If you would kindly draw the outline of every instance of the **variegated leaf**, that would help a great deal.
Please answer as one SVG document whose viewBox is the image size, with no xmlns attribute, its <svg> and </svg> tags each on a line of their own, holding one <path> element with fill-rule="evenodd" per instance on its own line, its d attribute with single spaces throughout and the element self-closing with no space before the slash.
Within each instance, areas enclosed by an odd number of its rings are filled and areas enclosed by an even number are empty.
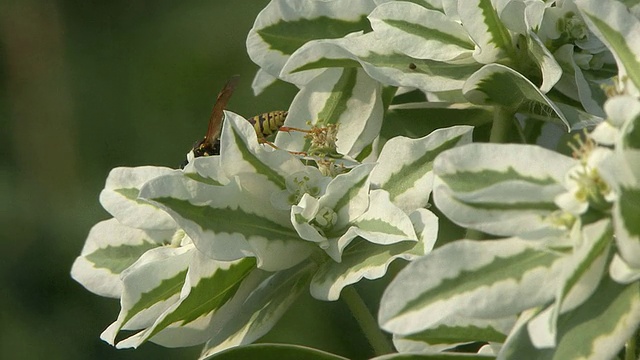
<svg viewBox="0 0 640 360">
<path fill-rule="evenodd" d="M 382 89 L 381 84 L 372 79 L 361 68 L 348 68 L 344 69 L 329 69 L 308 83 L 296 96 L 291 105 L 285 125 L 296 128 L 309 129 L 309 124 L 319 127 L 337 125 L 337 149 L 340 154 L 356 157 L 367 145 L 371 144 L 379 132 L 381 126 L 383 114 L 381 93 Z M 305 133 L 293 131 L 289 133 L 278 133 L 275 144 L 290 151 L 306 151 L 309 147 L 309 141 L 305 137 Z"/>
<path fill-rule="evenodd" d="M 257 174 L 266 179 L 264 191 L 274 191 L 286 189 L 286 179 L 289 175 L 306 170 L 301 161 L 286 151 L 259 144 L 255 130 L 247 120 L 236 114 L 225 111 L 225 118 L 221 138 L 221 149 L 220 162 L 228 178 L 242 174 Z M 273 184 L 268 184 L 267 181 Z"/>
<path fill-rule="evenodd" d="M 293 82 L 297 76 L 305 76 L 309 73 L 320 74 L 325 68 L 336 67 L 362 67 L 369 76 L 385 85 L 400 86 L 415 88 L 428 92 L 439 91 L 447 91 L 461 89 L 466 79 L 482 66 L 474 62 L 463 63 L 448 62 L 414 58 L 394 50 L 385 39 L 378 39 L 374 33 L 365 33 L 338 39 L 325 39 L 310 41 L 295 52 L 287 62 L 282 71 L 283 78 Z"/>
<path fill-rule="evenodd" d="M 474 318 L 500 318 L 515 315 L 526 309 L 541 305 L 553 299 L 557 288 L 553 285 L 562 266 L 562 258 L 557 254 L 541 250 L 535 242 L 511 238 L 512 239 L 478 241 L 460 240 L 438 248 L 428 255 L 412 262 L 396 276 L 383 295 L 379 313 L 379 321 L 382 328 L 395 334 L 406 335 L 436 327 L 443 319 L 454 316 L 460 316 Z"/>
<path fill-rule="evenodd" d="M 602 123 L 605 119 L 603 117 L 597 116 L 587 112 L 580 110 L 574 106 L 569 105 L 558 102 L 555 102 L 556 106 L 560 109 L 562 113 L 571 125 L 571 131 L 593 128 L 598 125 Z M 532 116 L 533 118 L 537 118 L 540 116 L 537 114 L 522 112 L 526 115 Z M 542 126 L 546 126 L 548 124 L 555 126 L 561 126 L 556 124 L 548 123 Z"/>
<path fill-rule="evenodd" d="M 308 288 L 309 280 L 314 267 L 307 264 L 301 264 L 296 267 L 271 274 L 259 284 L 246 296 L 237 296 L 229 302 L 229 306 L 216 316 L 213 321 L 224 326 L 219 325 L 211 338 L 207 343 L 201 357 L 206 357 L 228 348 L 252 343 L 268 332 L 284 314 L 302 292 Z"/>
<path fill-rule="evenodd" d="M 378 356 L 370 359 L 371 360 L 487 360 L 496 359 L 492 352 L 485 354 L 481 353 L 475 354 L 451 352 L 446 352 L 442 353 L 396 353 Z M 485 348 L 486 345 L 482 347 Z"/>
<path fill-rule="evenodd" d="M 376 37 L 392 44 L 399 51 L 413 58 L 443 61 L 470 57 L 474 49 L 474 45 L 464 28 L 458 23 L 446 17 L 442 12 L 428 9 L 416 4 L 402 1 L 403 2 L 390 2 L 379 6 L 368 16 Z"/>
<path fill-rule="evenodd" d="M 437 237 L 438 227 L 437 216 L 425 209 L 419 209 L 410 216 L 414 228 L 418 235 L 418 241 L 404 241 L 386 245 L 375 244 L 360 238 L 350 244 L 343 253 L 340 263 L 330 260 L 322 264 L 311 280 L 311 295 L 318 299 L 332 301 L 338 300 L 340 293 L 344 287 L 358 282 L 363 278 L 373 280 L 384 276 L 390 263 L 396 259 L 401 258 L 407 260 L 412 260 L 424 255 L 432 249 Z"/>
<path fill-rule="evenodd" d="M 268 344 L 256 344 L 234 348 L 226 351 L 208 356 L 201 356 L 200 360 L 225 360 L 248 359 L 293 359 L 316 360 L 349 360 L 346 358 L 333 354 L 328 353 L 314 348 L 297 345 L 287 344 Z"/>
<path fill-rule="evenodd" d="M 559 82 L 554 87 L 567 96 L 581 103 L 582 107 L 590 114 L 594 116 L 604 117 L 605 115 L 601 104 L 604 103 L 605 96 L 603 91 L 597 83 L 586 79 L 582 69 L 576 63 L 574 57 L 574 44 L 566 44 L 554 52 L 554 57 L 558 62 L 562 68 L 562 76 Z M 573 124 L 568 114 L 562 109 L 569 121 Z"/>
<path fill-rule="evenodd" d="M 401 336 L 394 335 L 393 342 L 396 348 L 400 353 L 433 352 L 442 351 L 446 349 L 451 349 L 458 345 L 476 342 L 484 342 L 503 343 L 515 322 L 515 317 L 510 317 L 499 319 L 474 319 L 454 316 L 450 318 L 444 319 L 436 327 L 418 332 L 413 334 Z"/>
<path fill-rule="evenodd" d="M 554 349 L 537 349 L 531 342 L 526 327 L 520 327 L 518 331 L 511 334 L 499 354 L 498 359 L 530 358 L 541 358 L 557 360 L 570 359 L 590 359 L 594 360 L 615 358 L 627 340 L 632 337 L 640 323 L 640 284 L 621 285 L 604 276 L 594 294 L 585 302 L 577 308 L 558 317 L 557 344 Z"/>
<path fill-rule="evenodd" d="M 211 336 L 212 331 L 218 326 L 211 321 L 217 311 L 237 293 L 245 279 L 252 283 L 250 276 L 255 271 L 255 259 L 247 258 L 232 262 L 221 262 L 205 257 L 202 253 L 196 252 L 191 263 L 178 301 L 170 307 L 156 319 L 152 326 L 132 336 L 117 343 L 117 348 L 124 348 L 137 347 L 149 339 L 165 346 L 190 346 L 206 342 Z"/>
<path fill-rule="evenodd" d="M 274 77 L 278 77 L 282 68 L 290 55 L 297 49 L 310 40 L 326 38 L 338 38 L 353 32 L 369 29 L 369 25 L 366 17 L 375 7 L 373 0 L 354 0 L 349 2 L 348 6 L 338 1 L 308 1 L 302 7 L 300 2 L 296 0 L 273 0 L 261 11 L 247 37 L 247 48 L 250 58 L 265 71 Z"/>
<path fill-rule="evenodd" d="M 626 151 L 640 151 L 640 101 L 636 99 L 625 98 L 621 104 L 626 112 L 625 121 L 621 129 L 621 138 L 619 144 L 616 145 Z M 637 163 L 629 162 L 634 171 L 636 180 L 640 180 L 640 178 Z"/>
<path fill-rule="evenodd" d="M 448 352 L 450 353 L 395 353 L 374 357 L 369 360 L 488 360 L 495 359 L 495 357 L 491 355 L 479 353 L 477 354 Z"/>
<path fill-rule="evenodd" d="M 258 96 L 260 94 L 268 87 L 273 84 L 278 80 L 276 76 L 270 74 L 266 71 L 260 67 L 255 75 L 251 86 L 253 90 L 254 96 Z"/>
<path fill-rule="evenodd" d="M 537 35 L 533 31 L 529 31 L 526 38 L 527 42 L 527 50 L 531 57 L 536 63 L 541 71 L 543 80 L 539 90 L 543 93 L 549 92 L 554 85 L 558 82 L 561 77 L 563 72 L 562 69 L 554 57 L 545 46 Z"/>
<path fill-rule="evenodd" d="M 369 175 L 375 164 L 363 164 L 356 167 L 347 173 L 336 176 L 328 185 L 325 194 L 318 199 L 313 198 L 305 194 L 299 204 L 291 208 L 291 221 L 301 238 L 316 243 L 330 255 L 335 261 L 340 262 L 342 250 L 356 237 L 357 233 L 350 231 L 354 221 L 364 213 L 369 206 Z"/>
<path fill-rule="evenodd" d="M 434 199 L 437 206 L 446 216 L 459 225 L 492 234 L 509 236 L 549 227 L 554 225 L 545 218 L 557 209 L 554 200 L 556 196 L 564 192 L 563 179 L 568 170 L 576 164 L 576 160 L 538 146 L 530 145 L 488 144 L 471 144 L 445 151 L 434 162 Z"/>
<path fill-rule="evenodd" d="M 102 205 L 106 210 L 123 224 L 134 228 L 159 230 L 172 229 L 176 228 L 175 223 L 168 214 L 154 206 L 138 198 L 139 191 L 145 182 L 157 177 L 180 172 L 179 170 L 161 167 L 146 166 L 132 168 L 120 167 L 112 169 L 107 178 L 105 186 L 100 195 L 100 201 Z"/>
<path fill-rule="evenodd" d="M 556 105 L 537 88 L 534 84 L 521 74 L 510 68 L 499 64 L 490 64 L 485 66 L 470 77 L 465 84 L 462 90 L 465 97 L 471 102 L 480 105 L 495 105 L 528 112 L 534 111 L 543 115 L 542 120 L 560 122 L 566 126 L 568 131 L 572 126 Z"/>
<path fill-rule="evenodd" d="M 80 256 L 74 262 L 71 272 L 72 278 L 77 281 L 90 291 L 101 296 L 119 298 L 122 292 L 122 282 L 120 278 L 121 272 L 130 266 L 142 255 L 149 250 L 170 242 L 175 230 L 142 230 L 129 227 L 112 218 L 95 224 L 90 231 Z"/>
<path fill-rule="evenodd" d="M 595 223 L 584 226 L 580 232 L 580 239 L 575 239 L 577 245 L 572 254 L 568 259 L 561 278 L 563 285 L 560 290 L 556 299 L 557 307 L 561 314 L 575 308 L 581 304 L 592 295 L 599 283 L 602 277 L 607 275 L 604 272 L 609 257 L 609 253 L 613 240 L 613 234 L 611 224 L 608 219 L 603 219 Z"/>
<path fill-rule="evenodd" d="M 159 316 L 178 301 L 184 284 L 188 268 L 194 255 L 194 248 L 192 244 L 184 247 L 163 247 L 149 250 L 137 261 L 122 274 L 123 290 L 121 301 L 121 310 L 116 321 L 112 324 L 101 334 L 101 339 L 114 346 L 116 336 L 121 329 L 132 330 L 139 330 L 151 326 Z"/>
<path fill-rule="evenodd" d="M 198 249 L 213 259 L 228 261 L 250 256 L 258 257 L 258 268 L 273 271 L 290 267 L 306 258 L 313 248 L 310 244 L 300 239 L 290 223 L 288 211 L 274 208 L 271 204 L 271 193 L 280 189 L 259 174 L 245 173 L 233 178 L 230 183 L 223 186 L 216 186 L 196 181 L 181 174 L 162 177 L 149 182 L 141 191 L 141 196 L 166 210 L 191 238 Z"/>
<path fill-rule="evenodd" d="M 628 9 L 623 2 L 610 0 L 577 0 L 576 3 L 589 27 L 607 46 L 612 52 L 618 65 L 619 77 L 622 80 L 626 78 L 630 79 L 635 86 L 637 91 L 640 87 L 640 22 L 637 17 L 630 13 Z"/>
<path fill-rule="evenodd" d="M 433 176 L 433 162 L 437 155 L 446 150 L 471 142 L 472 126 L 458 126 L 449 128 L 436 130 L 430 134 L 419 139 L 411 139 L 404 137 L 394 137 L 385 144 L 378 158 L 378 164 L 372 173 L 371 178 L 372 185 L 376 188 L 380 188 L 389 192 L 391 201 L 407 213 L 427 205 L 432 188 Z"/>
<path fill-rule="evenodd" d="M 609 259 L 609 250 L 613 241 L 611 224 L 609 220 L 602 220 L 593 224 L 588 225 L 581 229 L 578 222 L 574 227 L 572 243 L 577 244 L 572 254 L 567 257 L 566 264 L 559 279 L 560 285 L 554 306 L 538 315 L 529 322 L 528 328 L 534 345 L 539 348 L 546 347 L 554 347 L 556 343 L 556 333 L 558 317 L 562 314 L 576 308 L 589 299 L 597 287 L 605 273 L 606 266 Z"/>
<path fill-rule="evenodd" d="M 603 179 L 612 187 L 617 196 L 613 209 L 613 217 L 617 248 L 619 254 L 629 267 L 640 271 L 640 223 L 637 218 L 640 210 L 640 103 L 637 99 L 627 96 L 621 96 L 610 99 L 605 107 L 609 116 L 608 122 L 615 126 L 619 126 L 621 130 L 616 132 L 615 139 L 616 150 L 608 161 L 599 164 L 598 170 Z"/>
<path fill-rule="evenodd" d="M 427 9 L 433 10 L 437 10 L 443 12 L 443 4 L 442 0 L 409 0 L 407 1 L 419 5 Z M 384 4 L 390 2 L 397 1 L 395 0 L 374 0 L 377 6 L 378 5 Z"/>
<path fill-rule="evenodd" d="M 388 192 L 381 189 L 371 190 L 369 194 L 369 206 L 366 212 L 352 222 L 353 227 L 350 229 L 360 236 L 373 243 L 384 245 L 388 245 L 402 241 L 409 240 L 417 241 L 418 240 L 412 223 L 408 215 L 390 201 Z"/>
<path fill-rule="evenodd" d="M 229 183 L 229 178 L 227 177 L 221 164 L 221 155 L 214 155 L 212 156 L 203 156 L 194 158 L 190 160 L 183 170 L 185 175 L 197 181 L 210 184 L 211 185 L 223 185 Z"/>
<path fill-rule="evenodd" d="M 467 0 L 463 1 L 458 1 L 458 14 L 464 28 L 476 45 L 476 49 L 473 55 L 476 61 L 480 63 L 487 64 L 493 63 L 507 56 L 514 54 L 514 50 L 512 40 L 512 36 L 502 22 L 491 0 Z"/>
</svg>

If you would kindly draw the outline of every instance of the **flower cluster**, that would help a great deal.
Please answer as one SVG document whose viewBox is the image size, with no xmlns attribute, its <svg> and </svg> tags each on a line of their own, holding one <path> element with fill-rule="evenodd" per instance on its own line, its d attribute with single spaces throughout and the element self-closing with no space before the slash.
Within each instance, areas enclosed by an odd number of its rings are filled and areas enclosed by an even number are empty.
<svg viewBox="0 0 640 360">
<path fill-rule="evenodd" d="M 94 226 L 71 275 L 92 292 L 121 300 L 121 311 L 116 321 L 103 332 L 102 339 L 120 348 L 135 347 L 148 340 L 170 347 L 205 343 L 204 356 L 255 341 L 271 328 L 304 290 L 321 300 L 339 300 L 342 290 L 364 278 L 380 279 L 395 258 L 410 261 L 380 296 L 379 327 L 393 334 L 393 344 L 398 352 L 435 352 L 474 342 L 489 343 L 479 351 L 505 359 L 524 354 L 552 354 L 557 358 L 613 358 L 640 325 L 640 59 L 638 6 L 631 9 L 614 0 L 448 1 L 332 0 L 272 0 L 258 16 L 247 38 L 248 55 L 260 67 L 252 86 L 257 94 L 278 79 L 301 88 L 291 104 L 285 126 L 271 147 L 263 145 L 246 119 L 225 111 L 219 155 L 192 158 L 183 170 L 153 167 L 119 168 L 112 170 L 99 200 L 113 217 Z M 116 342 L 120 330 L 138 331 Z M 573 131 L 581 135 L 569 142 L 564 135 Z M 574 156 L 561 152 L 567 142 Z"/>
</svg>

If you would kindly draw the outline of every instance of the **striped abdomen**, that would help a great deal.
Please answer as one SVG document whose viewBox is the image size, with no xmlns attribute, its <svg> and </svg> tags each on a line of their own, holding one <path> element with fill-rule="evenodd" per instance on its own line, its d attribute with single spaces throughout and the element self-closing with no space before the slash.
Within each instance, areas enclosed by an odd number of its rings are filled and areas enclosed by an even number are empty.
<svg viewBox="0 0 640 360">
<path fill-rule="evenodd" d="M 259 138 L 264 138 L 276 132 L 283 125 L 286 118 L 288 114 L 288 111 L 273 111 L 254 116 L 248 119 L 248 120 L 253 126 Z"/>
</svg>

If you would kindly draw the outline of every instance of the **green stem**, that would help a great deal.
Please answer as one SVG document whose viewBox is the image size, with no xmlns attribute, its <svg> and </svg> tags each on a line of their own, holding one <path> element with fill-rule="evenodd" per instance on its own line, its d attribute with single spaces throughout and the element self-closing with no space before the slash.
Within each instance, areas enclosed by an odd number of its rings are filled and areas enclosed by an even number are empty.
<svg viewBox="0 0 640 360">
<path fill-rule="evenodd" d="M 509 135 L 514 124 L 514 111 L 510 108 L 499 106 L 494 106 L 494 114 L 492 127 L 489 139 L 491 143 L 506 143 L 509 137 Z"/>
<path fill-rule="evenodd" d="M 639 330 L 636 330 L 633 334 L 627 341 L 625 349 L 625 355 L 624 359 L 627 360 L 636 360 L 636 353 L 637 343 L 639 332 Z"/>
<path fill-rule="evenodd" d="M 360 326 L 364 334 L 368 340 L 377 356 L 392 353 L 394 352 L 393 348 L 386 336 L 381 331 L 376 321 L 370 312 L 363 300 L 353 286 L 349 286 L 343 289 L 341 296 L 343 300 L 349 308 L 352 314 Z"/>
</svg>

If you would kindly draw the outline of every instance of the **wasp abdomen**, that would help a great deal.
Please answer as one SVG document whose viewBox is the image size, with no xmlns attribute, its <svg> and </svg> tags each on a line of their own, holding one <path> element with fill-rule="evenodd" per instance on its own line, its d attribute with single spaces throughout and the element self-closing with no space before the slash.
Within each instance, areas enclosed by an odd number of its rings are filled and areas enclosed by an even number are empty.
<svg viewBox="0 0 640 360">
<path fill-rule="evenodd" d="M 273 111 L 254 116 L 248 119 L 248 120 L 253 126 L 255 130 L 258 137 L 266 137 L 276 132 L 279 128 L 283 126 L 285 120 L 288 114 L 288 111 Z"/>
</svg>

